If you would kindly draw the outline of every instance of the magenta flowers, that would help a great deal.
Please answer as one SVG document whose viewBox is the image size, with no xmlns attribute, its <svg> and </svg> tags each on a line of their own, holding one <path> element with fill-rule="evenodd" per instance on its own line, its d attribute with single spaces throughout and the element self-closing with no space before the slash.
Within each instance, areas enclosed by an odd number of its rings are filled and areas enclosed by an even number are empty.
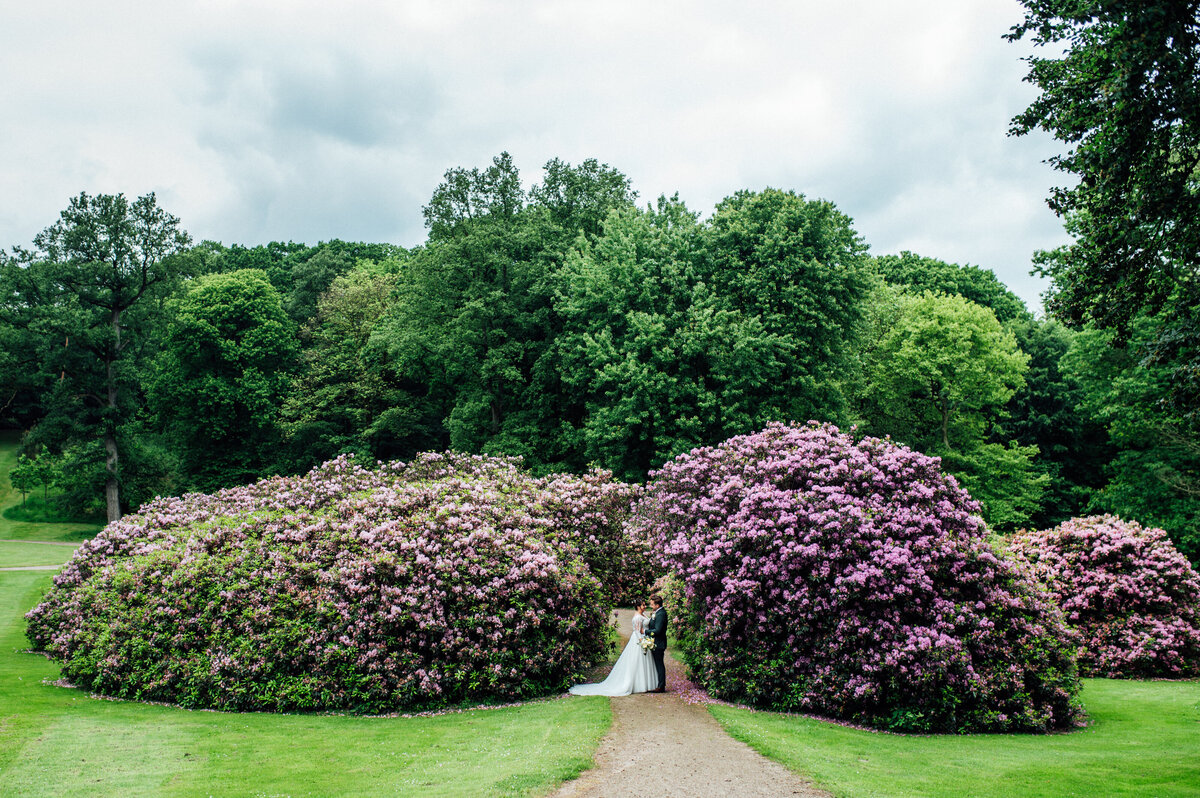
<svg viewBox="0 0 1200 798">
<path fill-rule="evenodd" d="M 64 676 L 84 687 L 113 696 L 228 709 L 390 711 L 527 697 L 563 689 L 606 652 L 607 595 L 576 545 L 621 524 L 599 516 L 628 507 L 633 495 L 603 474 L 536 481 L 510 460 L 447 453 L 367 469 L 343 456 L 302 477 L 269 479 L 245 487 L 155 501 L 110 527 L 81 547 L 41 604 L 28 614 L 28 637 L 62 664 Z"/>
<path fill-rule="evenodd" d="M 1079 648 L 1079 667 L 1084 675 L 1131 678 L 1162 677 L 1180 678 L 1200 675 L 1200 577 L 1161 529 L 1149 528 L 1108 515 L 1071 519 L 1050 530 L 1037 532 L 1021 531 L 1012 536 L 1012 553 L 1027 561 L 1059 602 Z"/>
<path fill-rule="evenodd" d="M 715 696 L 773 709 L 813 712 L 884 728 L 908 731 L 1041 731 L 1069 727 L 1079 719 L 1075 665 L 1062 618 L 1048 598 L 1022 571 L 993 552 L 975 504 L 939 466 L 939 461 L 882 439 L 856 441 L 831 425 L 773 425 L 760 432 L 684 453 L 654 474 L 632 523 L 680 577 L 673 627 L 694 678 Z"/>
</svg>

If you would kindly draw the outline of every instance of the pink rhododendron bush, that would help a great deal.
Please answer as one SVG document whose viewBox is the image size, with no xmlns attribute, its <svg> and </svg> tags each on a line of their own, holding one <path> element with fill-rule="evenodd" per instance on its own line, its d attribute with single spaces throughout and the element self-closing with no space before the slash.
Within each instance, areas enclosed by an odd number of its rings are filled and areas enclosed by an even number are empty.
<svg viewBox="0 0 1200 798">
<path fill-rule="evenodd" d="M 1200 675 L 1200 577 L 1163 531 L 1105 515 L 1072 519 L 1048 531 L 1020 531 L 1011 540 L 1012 552 L 1029 563 L 1057 599 L 1079 646 L 1079 666 L 1084 675 L 1131 678 L 1154 677 L 1187 677 Z"/>
<path fill-rule="evenodd" d="M 646 600 L 648 587 L 662 571 L 643 542 L 632 540 L 626 527 L 634 502 L 640 494 L 640 486 L 614 481 L 612 471 L 596 469 L 581 476 L 566 474 L 553 475 L 538 482 L 549 495 L 548 506 L 552 513 L 555 542 L 575 547 L 600 582 L 608 600 L 614 605 L 628 607 L 640 600 Z"/>
<path fill-rule="evenodd" d="M 156 500 L 106 529 L 80 548 L 40 605 L 28 614 L 28 636 L 35 646 L 61 662 L 65 678 L 101 694 L 238 710 L 332 710 L 382 712 L 527 697 L 563 689 L 607 652 L 608 597 L 573 541 L 608 528 L 591 511 L 618 510 L 629 491 L 603 474 L 559 478 L 559 497 L 508 459 L 424 454 L 412 462 L 362 468 L 346 457 L 331 461 L 302 477 L 276 478 L 215 494 Z"/>
<path fill-rule="evenodd" d="M 714 696 L 776 710 L 810 712 L 892 730 L 952 732 L 1045 731 L 1073 726 L 1079 719 L 1077 671 L 1060 612 L 1029 576 L 991 549 L 975 502 L 931 458 L 882 439 L 857 440 L 830 425 L 773 425 L 763 431 L 683 454 L 654 474 L 632 522 L 674 571 L 681 585 L 671 623 L 692 676 Z"/>
</svg>

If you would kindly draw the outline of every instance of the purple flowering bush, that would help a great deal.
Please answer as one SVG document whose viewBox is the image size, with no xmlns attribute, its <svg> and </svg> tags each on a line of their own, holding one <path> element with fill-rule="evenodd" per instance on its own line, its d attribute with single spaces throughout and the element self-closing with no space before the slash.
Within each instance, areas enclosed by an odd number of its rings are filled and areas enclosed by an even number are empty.
<svg viewBox="0 0 1200 798">
<path fill-rule="evenodd" d="M 631 606 L 637 601 L 647 599 L 647 589 L 661 570 L 644 542 L 634 540 L 628 535 L 627 524 L 633 505 L 640 493 L 641 487 L 614 480 L 612 471 L 595 469 L 583 475 L 559 474 L 538 481 L 551 498 L 549 507 L 557 534 L 554 541 L 574 546 L 600 582 L 612 603 L 618 606 Z"/>
<path fill-rule="evenodd" d="M 1083 675 L 1121 678 L 1188 677 L 1200 675 L 1200 577 L 1162 529 L 1150 528 L 1109 515 L 1071 519 L 1050 530 L 1015 532 L 1010 544 L 1013 554 L 1029 563 L 1060 604 L 1079 649 L 1078 662 Z"/>
<path fill-rule="evenodd" d="M 564 528 L 563 500 L 507 459 L 447 454 L 365 468 L 342 456 L 301 477 L 279 477 L 216 493 L 155 500 L 83 544 L 43 600 L 28 616 L 27 634 L 33 645 L 61 662 L 64 677 L 100 694 L 235 710 L 328 710 L 382 712 L 521 698 L 563 689 L 607 652 L 607 595 L 572 541 L 602 522 L 589 518 L 576 528 Z M 574 494 L 572 506 L 588 507 L 587 499 Z"/>
<path fill-rule="evenodd" d="M 1061 614 L 1030 576 L 990 548 L 977 505 L 939 466 L 939 461 L 885 440 L 866 438 L 859 442 L 831 425 L 772 425 L 761 431 L 680 455 L 653 475 L 631 523 L 677 575 L 680 590 L 671 592 L 673 631 L 694 679 L 716 697 L 776 710 L 812 712 L 891 730 L 922 732 L 992 732 L 1045 731 L 1073 726 L 1079 720 L 1077 671 Z"/>
</svg>

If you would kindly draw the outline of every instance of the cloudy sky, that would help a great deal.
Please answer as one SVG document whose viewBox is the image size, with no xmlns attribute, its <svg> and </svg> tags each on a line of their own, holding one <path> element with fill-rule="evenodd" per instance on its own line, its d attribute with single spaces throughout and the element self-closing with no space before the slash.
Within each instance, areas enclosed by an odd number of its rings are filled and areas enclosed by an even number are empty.
<svg viewBox="0 0 1200 798">
<path fill-rule="evenodd" d="M 310 243 L 333 238 L 415 244 L 425 238 L 420 208 L 449 167 L 485 166 L 499 152 L 509 150 L 529 183 L 554 156 L 575 163 L 591 156 L 625 171 L 644 200 L 675 192 L 702 214 L 733 191 L 773 186 L 831 200 L 847 213 L 877 255 L 905 250 L 992 269 L 1034 308 L 1044 283 L 1028 275 L 1032 252 L 1064 242 L 1061 224 L 1043 204 L 1049 187 L 1063 179 L 1042 162 L 1060 148 L 1047 137 L 1008 138 L 1008 120 L 1033 98 L 1021 59 L 1029 50 L 1000 38 L 1022 15 L 1017 0 L 772 0 L 768 2 L 385 0 L 238 2 L 41 1 L 6 4 L 0 22 L 0 247 L 27 245 L 79 192 L 139 195 L 152 191 L 195 238 L 249 244 L 288 239 Z"/>
</svg>

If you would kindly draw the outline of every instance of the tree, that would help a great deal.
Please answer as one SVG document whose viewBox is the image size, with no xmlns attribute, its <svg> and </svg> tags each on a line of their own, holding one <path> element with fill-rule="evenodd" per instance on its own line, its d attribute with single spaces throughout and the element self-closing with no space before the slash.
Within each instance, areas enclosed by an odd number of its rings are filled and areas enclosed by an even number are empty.
<svg viewBox="0 0 1200 798">
<path fill-rule="evenodd" d="M 376 326 L 394 302 L 392 294 L 401 275 L 363 266 L 335 279 L 318 300 L 316 314 L 300 335 L 306 346 L 300 356 L 301 370 L 282 406 L 284 433 L 292 470 L 304 470 L 343 452 L 354 452 L 372 459 L 407 459 L 416 453 L 444 446 L 440 408 L 429 401 L 423 384 L 398 379 L 385 363 L 385 352 L 369 343 Z"/>
<path fill-rule="evenodd" d="M 1088 0 L 1022 0 L 1027 13 L 1006 38 L 1015 41 L 1029 37 L 1035 46 L 1052 48 L 1056 57 L 1030 56 L 1027 80 L 1042 92 L 1013 122 L 1010 133 L 1020 136 L 1041 128 L 1069 146 L 1066 152 L 1049 160 L 1055 167 L 1075 178 L 1070 186 L 1053 189 L 1048 205 L 1063 218 L 1075 241 L 1065 247 L 1037 256 L 1039 270 L 1053 279 L 1046 309 L 1075 326 L 1088 322 L 1115 331 L 1118 346 L 1128 339 L 1134 320 L 1144 311 L 1162 321 L 1149 354 L 1160 362 L 1174 362 L 1170 399 L 1189 416 L 1200 409 L 1200 282 L 1200 8 L 1200 0 Z"/>
<path fill-rule="evenodd" d="M 12 487 L 22 494 L 22 506 L 25 506 L 27 494 L 32 491 L 37 484 L 37 477 L 33 463 L 25 454 L 19 454 L 14 468 L 10 471 L 9 478 Z"/>
<path fill-rule="evenodd" d="M 1136 350 L 1155 334 L 1160 322 L 1147 318 L 1133 322 L 1128 347 L 1112 347 L 1113 332 L 1089 327 L 1075 336 L 1061 362 L 1063 371 L 1079 382 L 1081 409 L 1105 429 L 1114 454 L 1104 463 L 1105 485 L 1089 500 L 1088 512 L 1107 512 L 1166 530 L 1177 547 L 1195 563 L 1200 563 L 1200 451 L 1188 419 L 1161 401 L 1170 390 L 1171 374 L 1168 366 L 1155 364 L 1139 365 Z"/>
<path fill-rule="evenodd" d="M 587 159 L 577 167 L 556 158 L 546 163 L 542 182 L 531 189 L 530 198 L 535 207 L 546 214 L 563 236 L 572 237 L 581 233 L 588 238 L 594 238 L 601 233 L 603 224 L 611 210 L 630 207 L 636 194 L 632 191 L 630 181 L 624 174 L 594 159 Z"/>
<path fill-rule="evenodd" d="M 60 423 L 79 435 L 94 434 L 102 441 L 105 452 L 105 507 L 110 522 L 121 516 L 120 486 L 121 428 L 136 409 L 135 386 L 138 368 L 151 346 L 145 334 L 156 306 L 150 300 L 169 290 L 184 266 L 176 257 L 191 241 L 176 217 L 159 208 L 152 192 L 129 204 L 123 194 L 90 196 L 83 192 L 71 201 L 59 220 L 34 238 L 34 251 L 18 250 L 2 264 L 6 299 L 3 309 L 4 321 L 34 339 L 48 358 L 42 367 L 59 380 L 41 384 L 43 399 L 57 408 Z"/>
<path fill-rule="evenodd" d="M 628 479 L 640 479 L 673 455 L 781 420 L 838 417 L 844 406 L 840 383 L 853 340 L 861 325 L 863 300 L 869 276 L 861 243 L 848 220 L 829 203 L 770 189 L 760 193 L 743 192 L 724 201 L 706 226 L 677 199 L 660 198 L 655 209 L 611 211 L 599 237 L 578 247 L 558 273 L 555 310 L 563 325 L 555 347 L 569 407 L 581 409 L 565 416 L 570 436 L 588 457 Z"/>
<path fill-rule="evenodd" d="M 1004 405 L 1022 384 L 1029 357 L 1019 351 L 1013 334 L 1004 329 L 990 310 L 961 297 L 925 292 L 918 295 L 901 294 L 897 298 L 898 314 L 888 322 L 870 367 L 872 392 L 877 398 L 883 418 L 883 432 L 914 430 L 922 443 L 936 443 L 947 451 L 982 438 L 985 408 Z"/>
<path fill-rule="evenodd" d="M 1022 446 L 1037 446 L 1039 455 L 1034 464 L 1050 478 L 1042 507 L 1029 521 L 1039 530 L 1052 527 L 1070 518 L 1083 515 L 1093 496 L 1105 483 L 1104 468 L 1114 455 L 1106 430 L 1084 407 L 1084 391 L 1077 376 L 1063 368 L 1062 360 L 1079 334 L 1055 320 L 1016 320 L 1007 326 L 1015 335 L 1019 348 L 1030 357 L 1024 386 L 1018 389 L 995 422 L 992 433 L 993 440 L 1014 442 Z"/>
<path fill-rule="evenodd" d="M 662 198 L 654 209 L 612 211 L 601 236 L 570 255 L 559 273 L 555 309 L 564 327 L 555 342 L 561 379 L 570 404 L 582 409 L 565 420 L 571 427 L 568 435 L 588 460 L 612 469 L 623 479 L 638 480 L 672 456 L 700 444 L 713 443 L 779 416 L 780 392 L 776 390 L 788 368 L 795 346 L 781 336 L 767 332 L 758 317 L 726 307 L 721 297 L 698 278 L 695 261 L 700 229 L 695 217 L 680 201 Z"/>
<path fill-rule="evenodd" d="M 32 462 L 32 471 L 36 484 L 43 486 L 43 502 L 48 501 L 48 491 L 55 483 L 60 473 L 60 467 L 44 444 Z"/>
<path fill-rule="evenodd" d="M 289 384 L 296 347 L 295 328 L 282 309 L 280 296 L 260 269 L 201 276 L 171 305 L 174 312 L 151 388 L 151 405 L 184 451 L 186 467 L 195 488 L 208 491 L 258 478 L 273 458 L 279 439 L 279 409 Z"/>
<path fill-rule="evenodd" d="M 993 415 L 1022 387 L 1029 358 L 1018 349 L 1014 335 L 1003 328 L 991 310 L 961 297 L 924 292 L 916 296 L 884 288 L 874 299 L 883 307 L 872 315 L 877 328 L 866 340 L 874 342 L 864 357 L 866 376 L 862 413 L 871 432 L 889 435 L 917 449 L 942 456 L 946 469 L 960 478 L 976 500 L 984 505 L 985 517 L 994 527 L 1007 528 L 1024 524 L 1040 506 L 1041 495 L 1048 480 L 1031 464 L 1038 448 L 1005 441 L 989 441 Z"/>
<path fill-rule="evenodd" d="M 984 307 L 991 309 L 1001 323 L 1031 319 L 1030 314 L 1023 301 L 1009 290 L 992 271 L 973 266 L 962 266 L 904 251 L 897 255 L 875 256 L 874 264 L 887 284 L 906 289 L 910 294 L 925 291 L 960 296 Z"/>
<path fill-rule="evenodd" d="M 779 420 L 841 420 L 847 408 L 841 384 L 864 323 L 864 309 L 872 282 L 866 245 L 853 227 L 851 219 L 826 200 L 811 200 L 789 191 L 768 188 L 760 192 L 741 191 L 719 203 L 702 234 L 698 265 L 704 281 L 736 312 L 760 318 L 766 332 L 786 338 L 792 347 L 789 367 L 773 390 L 781 402 Z"/>
<path fill-rule="evenodd" d="M 31 292 L 26 268 L 6 253 L 0 251 L 0 427 L 27 429 L 35 425 L 43 413 L 43 396 L 52 382 L 49 359 L 49 335 L 41 332 L 43 309 L 36 307 L 37 295 Z"/>
<path fill-rule="evenodd" d="M 512 159 L 504 152 L 485 169 L 449 169 L 424 210 L 430 241 L 406 263 L 393 306 L 373 337 L 399 380 L 424 385 L 427 401 L 442 408 L 448 440 L 455 449 L 524 455 L 535 469 L 560 463 L 569 456 L 558 428 L 564 410 L 551 348 L 558 324 L 552 313 L 552 278 L 566 254 L 595 218 L 615 203 L 626 206 L 633 202 L 627 179 L 617 171 L 589 160 L 577 168 L 556 160 L 547 164 L 547 182 L 526 193 Z"/>
</svg>

